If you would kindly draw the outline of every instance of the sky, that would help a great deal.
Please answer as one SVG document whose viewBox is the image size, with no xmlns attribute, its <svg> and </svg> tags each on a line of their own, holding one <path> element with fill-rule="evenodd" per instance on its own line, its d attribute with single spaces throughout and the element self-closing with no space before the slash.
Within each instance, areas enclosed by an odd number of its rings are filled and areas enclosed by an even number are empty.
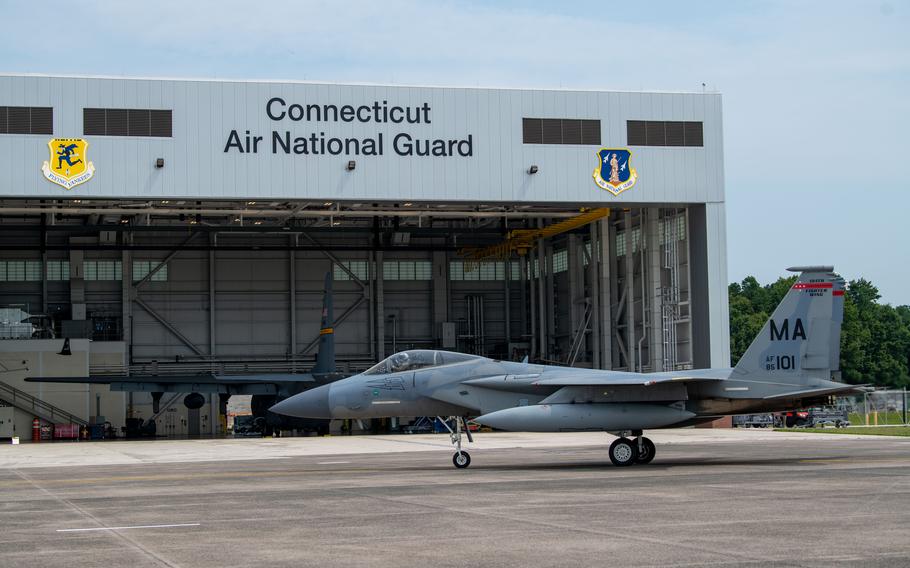
<svg viewBox="0 0 910 568">
<path fill-rule="evenodd" d="M 0 37 L 0 72 L 334 81 L 465 86 L 569 88 L 615 90 L 716 91 L 723 94 L 729 278 L 734 282 L 752 274 L 762 282 L 774 281 L 788 265 L 831 264 L 848 279 L 866 278 L 878 286 L 884 303 L 910 304 L 910 84 L 910 1 L 746 1 L 662 2 L 571 1 L 435 2 L 427 0 L 344 1 L 159 1 L 154 3 L 82 1 L 76 4 L 0 0 L 4 32 Z"/>
</svg>

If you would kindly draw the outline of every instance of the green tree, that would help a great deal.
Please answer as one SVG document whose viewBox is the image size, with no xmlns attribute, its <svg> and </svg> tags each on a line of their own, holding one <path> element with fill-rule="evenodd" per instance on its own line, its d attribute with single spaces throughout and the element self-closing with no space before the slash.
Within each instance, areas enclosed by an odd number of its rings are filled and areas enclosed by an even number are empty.
<svg viewBox="0 0 910 568">
<path fill-rule="evenodd" d="M 895 307 L 877 302 L 880 297 L 877 287 L 863 278 L 849 282 L 845 296 L 845 317 L 841 340 L 841 365 L 844 378 L 849 383 L 870 383 L 878 386 L 901 387 L 910 386 L 910 360 L 910 309 L 906 306 Z"/>
</svg>

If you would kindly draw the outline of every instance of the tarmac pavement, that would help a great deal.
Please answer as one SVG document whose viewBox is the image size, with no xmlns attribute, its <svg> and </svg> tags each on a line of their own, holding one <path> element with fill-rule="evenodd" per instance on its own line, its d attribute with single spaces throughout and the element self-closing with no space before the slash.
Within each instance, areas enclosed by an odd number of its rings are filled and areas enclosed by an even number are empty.
<svg viewBox="0 0 910 568">
<path fill-rule="evenodd" d="M 0 527 L 0 566 L 359 566 L 392 567 L 427 566 L 910 566 L 910 440 L 903 438 L 693 429 L 652 433 L 658 454 L 652 465 L 615 468 L 607 458 L 605 434 L 479 434 L 468 447 L 474 461 L 468 470 L 454 470 L 447 436 L 436 435 L 46 444 L 0 446 Z"/>
</svg>

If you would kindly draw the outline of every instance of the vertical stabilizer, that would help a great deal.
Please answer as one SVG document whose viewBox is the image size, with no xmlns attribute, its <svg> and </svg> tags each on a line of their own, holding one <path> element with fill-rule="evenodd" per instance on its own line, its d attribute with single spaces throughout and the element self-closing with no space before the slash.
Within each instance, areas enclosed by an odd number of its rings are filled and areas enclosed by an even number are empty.
<svg viewBox="0 0 910 568">
<path fill-rule="evenodd" d="M 805 385 L 817 380 L 831 380 L 831 372 L 839 369 L 841 323 L 843 319 L 845 281 L 830 266 L 790 267 L 792 272 L 800 272 L 799 278 L 780 303 L 735 368 L 731 378 L 742 378 L 752 381 L 792 385 Z"/>
<path fill-rule="evenodd" d="M 320 337 L 317 356 L 315 365 L 312 371 L 314 373 L 332 373 L 336 372 L 335 357 L 334 324 L 333 309 L 333 296 L 332 291 L 333 275 L 330 271 L 325 274 L 324 287 L 323 308 L 321 318 Z"/>
</svg>

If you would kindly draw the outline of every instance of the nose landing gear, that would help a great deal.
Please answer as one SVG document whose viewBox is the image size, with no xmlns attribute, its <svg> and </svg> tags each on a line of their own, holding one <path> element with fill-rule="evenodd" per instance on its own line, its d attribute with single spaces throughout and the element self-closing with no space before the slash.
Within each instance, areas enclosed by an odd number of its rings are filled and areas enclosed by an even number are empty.
<svg viewBox="0 0 910 568">
<path fill-rule="evenodd" d="M 460 469 L 467 468 L 470 464 L 471 460 L 470 455 L 466 452 L 460 450 L 453 455 L 453 463 L 455 467 Z"/>
<path fill-rule="evenodd" d="M 455 467 L 461 469 L 467 468 L 471 464 L 471 459 L 469 453 L 461 449 L 462 439 L 462 432 L 466 435 L 469 442 L 473 443 L 473 439 L 464 417 L 452 417 L 455 421 L 455 431 L 450 427 L 447 422 L 440 417 L 436 417 L 449 430 L 451 442 L 455 446 L 456 450 L 452 460 Z"/>
</svg>

